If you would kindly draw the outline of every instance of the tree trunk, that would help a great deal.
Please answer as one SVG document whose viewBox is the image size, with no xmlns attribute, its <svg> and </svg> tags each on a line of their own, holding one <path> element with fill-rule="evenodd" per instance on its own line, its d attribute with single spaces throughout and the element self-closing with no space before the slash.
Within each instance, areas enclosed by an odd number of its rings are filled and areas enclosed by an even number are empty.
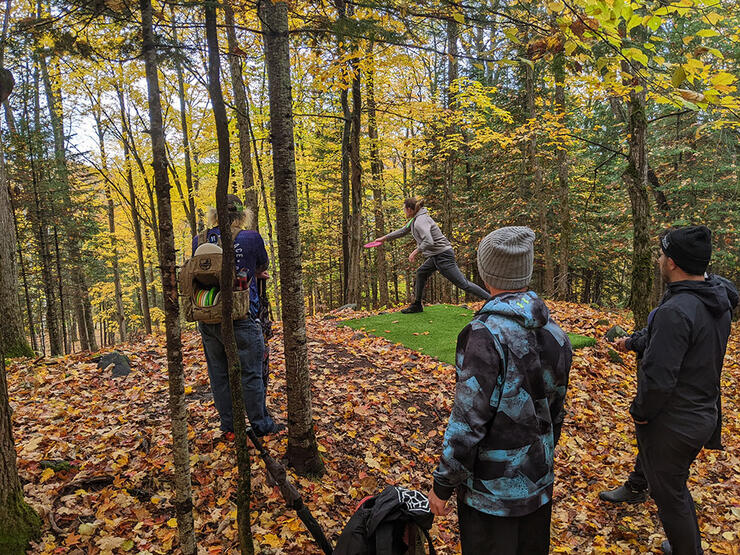
<svg viewBox="0 0 740 555">
<path fill-rule="evenodd" d="M 374 214 L 375 224 L 374 229 L 375 237 L 385 236 L 385 231 L 383 207 L 383 195 L 384 191 L 383 176 L 383 163 L 381 159 L 378 136 L 374 84 L 374 66 L 373 45 L 371 41 L 369 48 L 368 61 L 366 73 L 367 106 L 368 118 L 368 133 L 370 144 L 370 154 L 373 196 L 374 200 Z M 376 248 L 377 281 L 379 294 L 379 302 L 381 306 L 389 306 L 387 266 L 385 243 Z"/>
<path fill-rule="evenodd" d="M 343 123 L 341 141 L 341 172 L 340 176 L 341 184 L 342 219 L 341 229 L 342 245 L 342 304 L 349 302 L 347 298 L 350 257 L 350 220 L 351 216 L 350 201 L 350 138 L 352 121 L 348 98 L 348 88 L 343 86 L 340 95 L 340 104 L 342 111 Z M 335 5 L 338 12 L 340 21 L 346 19 L 347 13 L 347 5 L 345 0 L 335 0 Z M 341 52 L 346 48 L 340 36 L 337 43 Z"/>
<path fill-rule="evenodd" d="M 646 84 L 640 76 L 639 62 L 632 62 L 639 67 L 632 69 L 623 61 L 623 70 L 633 76 L 632 81 L 624 84 L 631 86 L 627 118 L 627 129 L 629 149 L 627 165 L 622 175 L 627 185 L 632 210 L 633 238 L 632 272 L 629 305 L 633 313 L 636 330 L 646 326 L 650 307 L 650 297 L 652 289 L 653 267 L 650 234 L 650 207 L 648 193 L 648 178 L 649 168 L 646 141 L 647 129 L 646 106 Z M 635 40 L 643 38 L 636 35 Z M 634 32 L 639 35 L 639 29 Z"/>
<path fill-rule="evenodd" d="M 237 54 L 240 50 L 238 46 L 234 24 L 234 15 L 231 3 L 225 2 L 224 7 L 225 20 L 229 53 L 228 57 L 232 89 L 234 100 L 239 140 L 239 157 L 240 161 L 245 204 L 254 214 L 255 227 L 258 227 L 258 216 L 259 206 L 257 192 L 255 186 L 251 155 L 247 97 L 242 72 L 242 64 L 240 56 Z"/>
<path fill-rule="evenodd" d="M 37 232 L 37 243 L 39 260 L 41 265 L 43 289 L 46 302 L 46 328 L 49 338 L 49 349 L 52 356 L 62 355 L 61 334 L 59 324 L 56 295 L 50 263 L 49 241 L 46 216 L 42 203 L 39 190 L 40 171 L 37 167 L 37 161 L 43 158 L 36 150 L 33 137 L 30 130 L 30 122 L 27 103 L 24 102 L 24 114 L 28 127 L 28 157 L 31 173 L 31 177 L 34 200 L 34 213 L 35 219 L 34 226 Z M 36 137 L 41 133 L 39 90 L 39 74 L 38 67 L 34 66 L 34 112 L 35 120 L 34 127 Z"/>
<path fill-rule="evenodd" d="M 0 351 L 5 352 L 7 357 L 29 356 L 33 354 L 26 339 L 18 296 L 18 282 L 15 253 L 16 247 L 16 234 L 14 214 L 11 199 L 11 194 L 8 184 L 4 156 L 4 145 L 0 141 L 0 309 L 4 317 L 0 320 Z M 29 328 L 33 336 L 33 325 L 29 312 Z"/>
<path fill-rule="evenodd" d="M 220 226 L 223 252 L 220 290 L 222 306 L 222 337 L 227 360 L 235 436 L 235 447 L 237 455 L 238 475 L 237 497 L 236 501 L 238 530 L 240 550 L 244 554 L 254 554 L 254 548 L 251 530 L 250 507 L 251 488 L 250 459 L 245 420 L 245 411 L 241 385 L 241 369 L 234 332 L 232 315 L 233 301 L 233 286 L 235 271 L 235 257 L 231 226 L 226 222 L 230 221 L 227 196 L 230 167 L 230 147 L 228 121 L 220 83 L 220 59 L 219 55 L 215 5 L 210 2 L 205 2 L 205 20 L 208 49 L 208 87 L 214 114 L 218 146 L 218 164 L 216 197 L 219 222 L 225 222 Z M 248 128 L 240 128 L 240 134 L 244 133 L 244 140 L 248 140 Z"/>
<path fill-rule="evenodd" d="M 110 184 L 106 182 L 105 190 L 106 194 L 109 235 L 109 239 L 111 254 L 111 261 L 113 273 L 116 310 L 116 319 L 121 341 L 125 343 L 127 336 L 127 332 L 123 304 L 118 255 L 115 225 L 115 214 L 113 198 Z M 101 161 L 101 169 L 108 175 L 108 170 L 107 157 L 105 147 L 105 137 L 102 122 L 101 114 L 97 110 L 95 113 L 96 127 L 98 136 Z"/>
<path fill-rule="evenodd" d="M 146 333 L 151 335 L 152 331 L 144 258 L 144 250 L 138 206 L 138 201 L 135 191 L 132 166 L 130 153 L 126 106 L 123 94 L 123 81 L 117 89 L 117 93 L 122 124 L 122 143 L 127 183 L 128 185 L 132 224 L 137 252 L 137 262 L 139 274 L 139 293 L 140 305 Z"/>
<path fill-rule="evenodd" d="M 346 304 L 348 301 L 347 297 L 348 287 L 347 281 L 349 272 L 350 256 L 350 161 L 350 145 L 351 115 L 348 100 L 348 90 L 344 87 L 340 93 L 340 101 L 344 121 L 342 130 L 341 147 L 341 177 L 342 224 L 341 228 L 342 232 L 342 304 Z"/>
<path fill-rule="evenodd" d="M 558 176 L 560 191 L 560 219 L 559 274 L 557 280 L 557 299 L 566 300 L 568 293 L 568 271 L 570 254 L 571 228 L 569 202 L 569 172 L 566 147 L 558 146 L 557 154 Z M 557 53 L 553 61 L 553 74 L 555 82 L 555 101 L 557 113 L 560 120 L 560 125 L 565 128 L 567 124 L 566 115 L 564 82 L 565 78 L 565 53 Z"/>
<path fill-rule="evenodd" d="M 62 333 L 62 338 L 64 351 L 65 355 L 70 353 L 67 335 L 66 316 L 64 297 L 63 275 L 58 237 L 58 227 L 55 222 L 53 225 L 53 231 L 56 269 L 57 273 L 57 281 L 60 309 L 60 325 Z"/>
<path fill-rule="evenodd" d="M 191 162 L 191 153 L 189 133 L 187 122 L 187 106 L 185 98 L 184 76 L 181 62 L 179 56 L 175 55 L 174 62 L 178 86 L 178 94 L 180 109 L 180 120 L 183 143 L 185 172 L 188 210 L 186 211 L 191 232 L 193 236 L 198 233 L 197 229 L 192 167 Z M 178 44 L 178 40 L 174 7 L 172 7 L 172 24 L 173 40 L 175 44 Z"/>
<path fill-rule="evenodd" d="M 299 225 L 293 127 L 287 6 L 285 2 L 273 2 L 269 0 L 259 0 L 258 9 L 262 27 L 269 87 L 271 138 L 273 153 L 274 184 L 281 284 L 288 411 L 288 461 L 301 474 L 322 474 L 323 468 L 313 427 L 310 381 L 306 336 L 301 245 Z"/>
<path fill-rule="evenodd" d="M 156 53 L 152 25 L 152 0 L 140 0 L 142 23 L 142 46 L 147 84 L 153 167 L 159 215 L 159 254 L 164 302 L 169 390 L 169 403 L 173 443 L 175 497 L 174 504 L 181 550 L 187 555 L 194 555 L 197 551 L 193 523 L 186 403 L 184 391 L 184 379 L 177 284 L 175 248 L 164 132 L 162 117 Z"/>
<path fill-rule="evenodd" d="M 0 552 L 9 555 L 21 555 L 25 554 L 30 540 L 35 539 L 40 535 L 41 525 L 41 520 L 33 509 L 25 503 L 16 465 L 16 452 L 12 432 L 11 409 L 9 403 L 5 361 L 6 353 L 0 351 Z"/>
<path fill-rule="evenodd" d="M 644 90 L 640 92 L 631 92 L 628 112 L 629 160 L 623 176 L 627 185 L 632 210 L 633 238 L 632 273 L 630 295 L 630 305 L 635 319 L 635 329 L 639 329 L 647 325 L 647 317 L 650 310 L 650 298 L 653 274 L 650 235 L 650 209 L 647 186 L 647 171 L 646 134 L 647 126 L 645 114 L 645 95 Z"/>
<path fill-rule="evenodd" d="M 446 99 L 447 108 L 453 111 L 457 109 L 457 95 L 456 91 L 458 75 L 458 44 L 459 32 L 458 23 L 453 17 L 446 21 L 447 35 L 447 53 L 448 63 L 447 74 Z M 454 177 L 457 160 L 456 153 L 450 149 L 446 155 L 445 174 L 442 199 L 442 232 L 452 243 L 453 239 L 452 221 Z M 452 283 L 445 280 L 442 285 L 442 297 L 444 302 L 450 302 Z M 455 125 L 450 125 L 445 132 L 449 135 L 461 132 Z"/>
<path fill-rule="evenodd" d="M 73 280 L 79 284 L 79 292 L 84 309 L 85 321 L 85 326 L 88 332 L 89 347 L 91 351 L 97 351 L 98 347 L 94 332 L 93 313 L 92 306 L 88 292 L 88 288 L 84 277 L 77 265 L 73 265 Z"/>
<path fill-rule="evenodd" d="M 350 145 L 350 198 L 351 208 L 349 234 L 349 258 L 347 288 L 347 302 L 360 304 L 361 295 L 361 279 L 362 245 L 361 225 L 362 219 L 362 194 L 360 148 L 361 120 L 361 88 L 359 64 L 354 59 L 349 63 L 353 70 L 352 89 L 352 103 Z"/>
<path fill-rule="evenodd" d="M 543 292 L 545 296 L 551 297 L 553 293 L 554 277 L 554 268 L 550 243 L 547 215 L 547 197 L 544 187 L 541 167 L 538 160 L 537 151 L 537 132 L 534 128 L 537 115 L 535 104 L 535 91 L 534 83 L 535 79 L 534 62 L 530 60 L 530 63 L 526 63 L 526 90 L 528 113 L 530 128 L 530 137 L 528 143 L 528 155 L 532 178 L 532 187 L 536 196 L 540 234 L 540 242 L 542 246 L 544 272 L 543 281 Z"/>
<path fill-rule="evenodd" d="M 29 332 L 31 340 L 31 347 L 34 352 L 38 350 L 35 328 L 27 277 L 24 260 L 23 251 L 21 244 L 13 200 L 12 193 L 8 198 L 10 204 L 11 212 L 13 219 L 16 242 L 16 247 L 23 286 L 27 314 L 29 327 Z"/>
</svg>

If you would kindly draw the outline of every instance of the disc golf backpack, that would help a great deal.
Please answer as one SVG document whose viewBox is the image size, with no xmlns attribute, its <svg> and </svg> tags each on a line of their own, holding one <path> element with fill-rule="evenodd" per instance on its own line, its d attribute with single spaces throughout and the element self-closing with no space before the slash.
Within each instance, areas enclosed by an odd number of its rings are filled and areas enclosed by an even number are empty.
<svg viewBox="0 0 740 555">
<path fill-rule="evenodd" d="M 222 322 L 222 308 L 220 296 L 220 281 L 223 252 L 210 252 L 198 254 L 197 248 L 196 253 L 182 265 L 179 276 L 179 282 L 185 319 L 190 322 L 200 322 L 212 324 Z M 233 300 L 232 319 L 237 320 L 245 318 L 250 314 L 250 279 L 241 284 L 239 289 L 235 288 L 233 292 Z M 198 236 L 198 246 L 207 244 L 207 231 L 203 231 Z M 221 240 L 219 236 L 216 246 L 221 247 Z"/>
<path fill-rule="evenodd" d="M 362 501 L 343 530 L 332 555 L 436 555 L 429 532 L 434 516 L 430 511 L 428 498 L 420 492 L 396 486 L 388 486 L 379 494 Z"/>
</svg>

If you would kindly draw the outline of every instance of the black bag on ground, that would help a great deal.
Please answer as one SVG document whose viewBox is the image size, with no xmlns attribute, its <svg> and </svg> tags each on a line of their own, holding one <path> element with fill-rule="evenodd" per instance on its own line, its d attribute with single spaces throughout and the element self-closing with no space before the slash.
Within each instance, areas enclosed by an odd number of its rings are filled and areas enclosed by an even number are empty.
<svg viewBox="0 0 740 555">
<path fill-rule="evenodd" d="M 366 499 L 357 509 L 344 529 L 338 541 L 333 555 L 434 555 L 435 551 L 429 533 L 434 517 L 430 511 L 427 497 L 420 492 L 396 486 L 388 486 L 379 495 Z"/>
</svg>

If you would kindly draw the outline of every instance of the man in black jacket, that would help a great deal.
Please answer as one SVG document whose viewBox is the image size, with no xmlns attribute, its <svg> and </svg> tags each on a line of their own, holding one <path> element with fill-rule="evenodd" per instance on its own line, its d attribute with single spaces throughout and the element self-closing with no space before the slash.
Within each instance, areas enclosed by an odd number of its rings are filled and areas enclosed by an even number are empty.
<svg viewBox="0 0 740 555">
<path fill-rule="evenodd" d="M 716 276 L 704 277 L 711 255 L 711 231 L 703 225 L 675 229 L 661 238 L 661 254 L 659 261 L 662 276 L 668 285 L 668 291 L 653 315 L 645 334 L 634 338 L 641 341 L 646 336 L 646 344 L 638 372 L 638 391 L 629 411 L 635 421 L 639 452 L 639 468 L 644 474 L 668 539 L 663 545 L 664 552 L 678 554 L 703 554 L 694 505 L 686 484 L 691 464 L 703 446 L 719 447 L 721 422 L 720 403 L 720 375 L 730 330 L 732 310 L 738 299 L 737 292 L 730 282 Z"/>
</svg>

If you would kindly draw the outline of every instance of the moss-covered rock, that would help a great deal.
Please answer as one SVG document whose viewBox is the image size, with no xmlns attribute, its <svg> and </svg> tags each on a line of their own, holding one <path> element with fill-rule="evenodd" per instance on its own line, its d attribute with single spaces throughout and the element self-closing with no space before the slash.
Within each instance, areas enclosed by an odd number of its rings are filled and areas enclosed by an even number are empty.
<svg viewBox="0 0 740 555">
<path fill-rule="evenodd" d="M 21 555 L 25 554 L 30 541 L 39 537 L 42 523 L 37 513 L 23 499 L 21 490 L 11 495 L 6 504 L 0 505 L 0 552 L 4 555 Z"/>
</svg>

